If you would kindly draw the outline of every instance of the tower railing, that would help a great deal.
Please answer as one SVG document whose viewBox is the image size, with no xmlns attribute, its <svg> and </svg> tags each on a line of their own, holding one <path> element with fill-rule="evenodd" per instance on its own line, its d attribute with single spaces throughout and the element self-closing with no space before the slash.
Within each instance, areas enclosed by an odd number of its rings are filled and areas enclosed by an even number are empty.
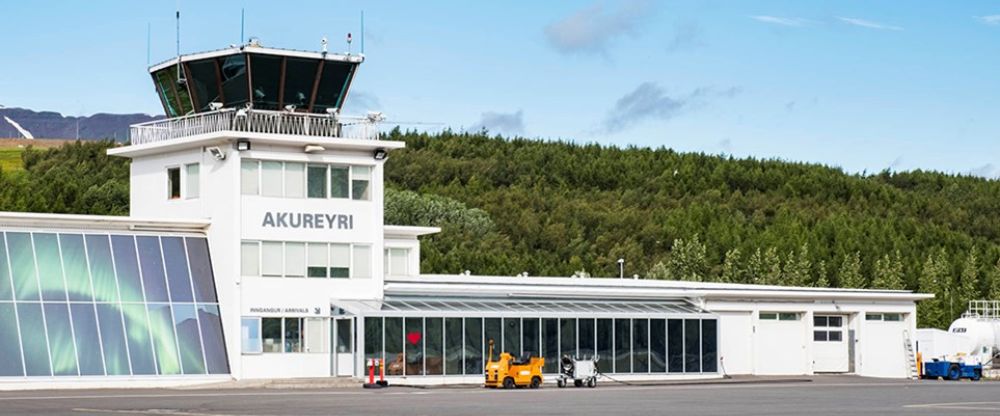
<svg viewBox="0 0 1000 416">
<path fill-rule="evenodd" d="M 133 145 L 153 143 L 193 136 L 223 132 L 246 133 L 259 133 L 281 135 L 295 135 L 316 137 L 373 140 L 378 138 L 378 130 L 377 121 L 370 117 L 363 117 L 248 109 L 221 109 L 216 111 L 206 112 L 137 124 L 130 126 L 130 140 Z"/>
<path fill-rule="evenodd" d="M 976 318 L 983 320 L 1000 320 L 1000 301 L 996 300 L 970 300 L 969 302 L 967 311 L 963 313 L 962 317 Z"/>
</svg>

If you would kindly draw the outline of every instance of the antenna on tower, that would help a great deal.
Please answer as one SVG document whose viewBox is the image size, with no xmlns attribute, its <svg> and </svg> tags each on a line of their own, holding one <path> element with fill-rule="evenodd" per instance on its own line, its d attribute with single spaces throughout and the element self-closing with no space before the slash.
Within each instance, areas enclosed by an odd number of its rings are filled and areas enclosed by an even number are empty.
<svg viewBox="0 0 1000 416">
<path fill-rule="evenodd" d="M 176 44 L 177 66 L 177 83 L 182 85 L 186 83 L 182 70 L 181 62 L 180 45 L 180 13 L 179 6 L 180 0 L 177 1 L 176 16 Z"/>
<path fill-rule="evenodd" d="M 347 33 L 346 40 L 348 49 L 347 54 L 348 55 L 352 54 L 351 53 L 352 34 L 351 33 Z"/>
<path fill-rule="evenodd" d="M 364 17 L 364 10 L 361 10 L 361 28 L 360 51 L 361 55 L 364 55 L 365 51 L 365 44 L 364 40 L 365 38 Z"/>
<path fill-rule="evenodd" d="M 239 44 L 244 45 L 246 41 L 245 38 L 245 8 L 241 8 L 241 19 L 240 36 L 240 40 Z"/>
</svg>

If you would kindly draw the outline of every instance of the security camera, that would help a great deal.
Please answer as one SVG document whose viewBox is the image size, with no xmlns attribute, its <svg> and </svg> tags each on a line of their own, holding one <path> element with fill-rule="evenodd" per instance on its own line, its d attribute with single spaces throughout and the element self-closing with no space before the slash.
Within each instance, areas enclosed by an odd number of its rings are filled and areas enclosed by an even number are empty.
<svg viewBox="0 0 1000 416">
<path fill-rule="evenodd" d="M 293 112 L 296 110 L 296 106 L 291 104 L 284 106 L 284 110 L 288 112 Z"/>
<path fill-rule="evenodd" d="M 369 123 L 377 123 L 381 122 L 385 120 L 385 116 L 382 112 L 378 112 L 373 111 L 366 113 L 366 117 Z"/>
<path fill-rule="evenodd" d="M 210 102 L 209 105 L 209 109 L 212 111 L 216 111 L 220 110 L 223 106 L 223 103 L 219 102 Z"/>
<path fill-rule="evenodd" d="M 220 148 L 216 146 L 211 147 L 207 148 L 208 152 L 217 160 L 221 161 L 226 159 L 226 153 Z"/>
</svg>

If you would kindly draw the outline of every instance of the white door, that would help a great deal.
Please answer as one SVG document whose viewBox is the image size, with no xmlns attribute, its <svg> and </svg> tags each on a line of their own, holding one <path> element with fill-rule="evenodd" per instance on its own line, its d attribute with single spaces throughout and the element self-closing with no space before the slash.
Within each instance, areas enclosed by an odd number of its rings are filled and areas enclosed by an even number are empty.
<svg viewBox="0 0 1000 416">
<path fill-rule="evenodd" d="M 813 316 L 813 371 L 820 373 L 845 373 L 849 371 L 849 346 L 847 340 L 848 317 L 841 315 L 818 315 Z"/>
<path fill-rule="evenodd" d="M 333 351 L 337 376 L 353 376 L 354 368 L 354 336 L 353 319 L 349 318 L 340 318 L 334 320 L 334 351 Z"/>
<path fill-rule="evenodd" d="M 753 324 L 751 311 L 744 312 L 717 312 L 720 323 L 720 354 L 722 366 L 725 373 L 730 375 L 751 374 L 753 369 L 752 352 Z"/>
<path fill-rule="evenodd" d="M 763 375 L 800 375 L 808 373 L 806 357 L 807 330 L 802 318 L 804 314 L 800 312 L 759 312 L 754 338 L 754 374 Z"/>
</svg>

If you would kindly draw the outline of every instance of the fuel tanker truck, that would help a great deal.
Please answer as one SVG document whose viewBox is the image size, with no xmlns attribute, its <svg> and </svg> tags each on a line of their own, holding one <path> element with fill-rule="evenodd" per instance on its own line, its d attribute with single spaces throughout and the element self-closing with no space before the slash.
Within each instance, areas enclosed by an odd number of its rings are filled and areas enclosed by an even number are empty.
<svg viewBox="0 0 1000 416">
<path fill-rule="evenodd" d="M 1000 367 L 1000 301 L 970 300 L 968 310 L 950 325 L 947 331 L 936 329 L 917 329 L 917 344 L 918 360 L 921 365 L 921 375 L 925 378 L 943 378 L 953 380 L 968 378 L 976 381 L 982 377 L 984 368 Z"/>
</svg>

